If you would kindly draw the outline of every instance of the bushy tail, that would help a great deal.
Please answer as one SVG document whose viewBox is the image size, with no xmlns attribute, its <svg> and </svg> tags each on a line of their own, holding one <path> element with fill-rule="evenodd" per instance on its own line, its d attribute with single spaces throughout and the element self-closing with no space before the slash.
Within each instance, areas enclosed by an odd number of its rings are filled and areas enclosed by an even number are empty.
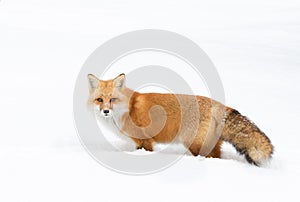
<svg viewBox="0 0 300 202">
<path fill-rule="evenodd" d="M 255 165 L 259 166 L 262 162 L 271 158 L 273 151 L 273 147 L 269 138 L 252 122 L 246 117 L 242 115 L 236 110 L 229 108 L 227 110 L 227 115 L 225 123 L 221 137 L 224 141 L 231 143 L 236 149 L 239 153 L 244 154 L 248 162 Z"/>
</svg>

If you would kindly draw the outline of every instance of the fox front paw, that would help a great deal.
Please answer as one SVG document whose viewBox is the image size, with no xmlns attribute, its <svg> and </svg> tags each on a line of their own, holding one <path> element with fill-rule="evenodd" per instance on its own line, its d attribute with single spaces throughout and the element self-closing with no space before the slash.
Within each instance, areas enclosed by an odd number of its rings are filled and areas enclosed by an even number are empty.
<svg viewBox="0 0 300 202">
<path fill-rule="evenodd" d="M 140 146 L 136 146 L 136 150 L 142 149 L 144 147 Z"/>
</svg>

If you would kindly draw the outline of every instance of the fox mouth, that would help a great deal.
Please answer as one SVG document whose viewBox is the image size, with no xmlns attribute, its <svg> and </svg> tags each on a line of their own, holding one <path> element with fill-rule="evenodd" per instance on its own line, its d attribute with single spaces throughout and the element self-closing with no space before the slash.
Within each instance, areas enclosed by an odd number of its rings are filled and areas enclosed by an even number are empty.
<svg viewBox="0 0 300 202">
<path fill-rule="evenodd" d="M 111 112 L 107 113 L 102 112 L 102 116 L 105 118 L 107 118 L 112 117 L 112 113 Z"/>
</svg>

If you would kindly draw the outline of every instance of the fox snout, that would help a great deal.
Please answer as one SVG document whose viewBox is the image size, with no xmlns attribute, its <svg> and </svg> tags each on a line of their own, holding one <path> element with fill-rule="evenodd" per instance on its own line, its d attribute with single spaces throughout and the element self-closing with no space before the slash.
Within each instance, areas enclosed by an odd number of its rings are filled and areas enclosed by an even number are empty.
<svg viewBox="0 0 300 202">
<path fill-rule="evenodd" d="M 107 108 L 101 110 L 101 114 L 105 117 L 109 117 L 112 116 L 112 110 Z"/>
<path fill-rule="evenodd" d="M 100 105 L 100 109 L 101 113 L 104 117 L 110 117 L 112 114 L 112 105 L 110 101 L 106 102 L 102 102 Z"/>
</svg>

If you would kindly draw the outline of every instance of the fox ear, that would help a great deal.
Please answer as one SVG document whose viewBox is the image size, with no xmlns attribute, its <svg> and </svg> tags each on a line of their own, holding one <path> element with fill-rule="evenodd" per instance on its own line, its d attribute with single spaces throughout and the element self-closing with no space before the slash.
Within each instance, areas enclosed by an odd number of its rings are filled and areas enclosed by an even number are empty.
<svg viewBox="0 0 300 202">
<path fill-rule="evenodd" d="M 99 79 L 95 76 L 92 74 L 88 74 L 87 78 L 88 76 L 89 86 L 90 90 L 92 90 L 96 88 L 97 88 L 99 81 Z"/>
<path fill-rule="evenodd" d="M 121 74 L 114 79 L 113 82 L 115 87 L 124 87 L 125 85 L 125 74 L 123 73 Z"/>
</svg>

